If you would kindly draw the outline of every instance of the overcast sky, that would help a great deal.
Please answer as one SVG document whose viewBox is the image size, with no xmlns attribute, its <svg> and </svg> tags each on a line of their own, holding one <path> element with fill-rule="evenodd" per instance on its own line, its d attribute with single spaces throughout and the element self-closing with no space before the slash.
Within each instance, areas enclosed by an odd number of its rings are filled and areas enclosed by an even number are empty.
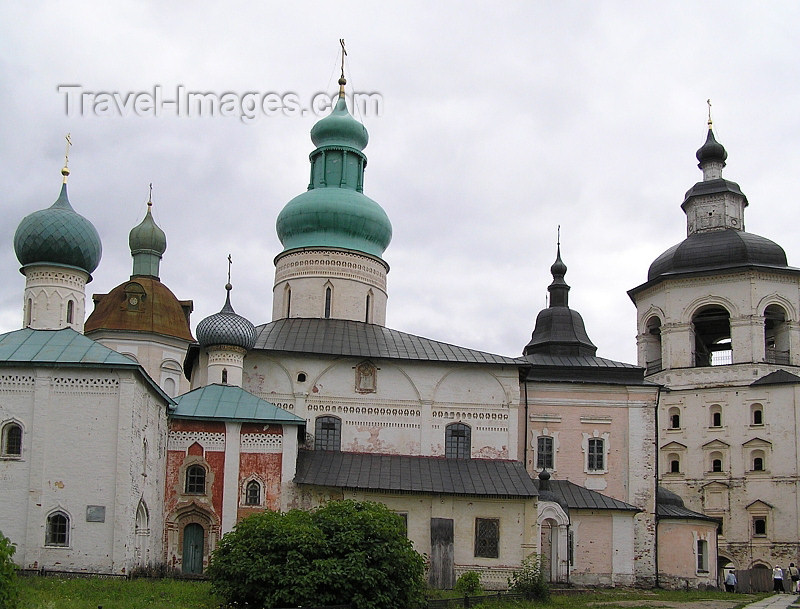
<svg viewBox="0 0 800 609">
<path fill-rule="evenodd" d="M 395 3 L 203 2 L 5 2 L 0 5 L 0 178 L 3 190 L 0 260 L 0 331 L 21 328 L 24 279 L 13 251 L 13 234 L 22 217 L 52 204 L 59 193 L 65 134 L 71 132 L 69 195 L 74 209 L 92 221 L 103 240 L 103 257 L 86 294 L 106 293 L 132 273 L 127 233 L 145 216 L 149 182 L 153 183 L 154 216 L 169 238 L 160 278 L 179 298 L 194 300 L 192 327 L 224 304 L 228 254 L 232 254 L 233 307 L 257 325 L 270 321 L 275 255 L 281 251 L 274 222 L 283 205 L 307 188 L 314 114 L 262 117 L 246 123 L 235 116 L 186 117 L 169 108 L 151 114 L 67 112 L 67 97 L 58 85 L 76 85 L 82 92 L 141 93 L 160 86 L 166 98 L 178 91 L 295 94 L 305 107 L 316 93 L 337 91 L 340 37 L 346 39 L 348 87 L 382 96 L 382 116 L 361 114 L 370 135 L 364 192 L 386 209 L 395 234 L 383 257 L 390 264 L 387 326 L 414 334 L 503 355 L 519 356 L 545 303 L 559 224 L 571 306 L 581 313 L 600 356 L 635 363 L 635 310 L 625 291 L 644 282 L 649 265 L 661 252 L 685 237 L 684 192 L 702 178 L 694 154 L 706 139 L 707 99 L 711 98 L 715 132 L 730 156 L 723 176 L 740 184 L 749 201 L 745 228 L 782 244 L 792 265 L 800 265 L 798 233 L 800 177 L 800 7 L 796 2 L 635 2 Z"/>
</svg>

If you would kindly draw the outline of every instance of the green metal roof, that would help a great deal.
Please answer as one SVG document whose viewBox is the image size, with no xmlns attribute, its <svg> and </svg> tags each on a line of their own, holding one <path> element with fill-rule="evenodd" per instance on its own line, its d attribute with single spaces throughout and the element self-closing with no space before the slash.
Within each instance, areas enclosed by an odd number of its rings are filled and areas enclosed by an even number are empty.
<svg viewBox="0 0 800 609">
<path fill-rule="evenodd" d="M 175 402 L 156 384 L 136 361 L 109 348 L 69 328 L 57 330 L 37 330 L 25 328 L 0 335 L 0 365 L 23 365 L 119 368 L 132 369 L 138 371 L 148 384 L 170 404 Z"/>
<path fill-rule="evenodd" d="M 305 420 L 236 386 L 213 384 L 193 390 L 176 398 L 177 408 L 170 414 L 174 418 L 189 418 L 209 420 L 217 420 L 304 425 Z"/>
</svg>

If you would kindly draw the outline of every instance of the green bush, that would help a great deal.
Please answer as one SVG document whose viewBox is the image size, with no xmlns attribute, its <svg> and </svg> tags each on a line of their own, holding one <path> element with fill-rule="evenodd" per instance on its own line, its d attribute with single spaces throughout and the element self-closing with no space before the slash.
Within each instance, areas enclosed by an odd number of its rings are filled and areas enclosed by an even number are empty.
<svg viewBox="0 0 800 609">
<path fill-rule="evenodd" d="M 478 595 L 484 592 L 484 590 L 481 584 L 479 572 L 469 571 L 462 574 L 458 579 L 453 589 L 460 594 L 465 595 Z"/>
<path fill-rule="evenodd" d="M 549 587 L 545 575 L 541 556 L 536 554 L 531 554 L 522 561 L 521 569 L 514 571 L 508 580 L 509 590 L 515 593 L 523 594 L 527 599 L 545 601 L 549 599 Z"/>
<path fill-rule="evenodd" d="M 207 573 L 212 582 L 212 590 L 231 604 L 249 607 L 286 607 L 290 606 L 352 604 L 354 609 L 415 609 L 424 603 L 424 562 L 407 538 L 401 518 L 380 503 L 348 501 L 331 502 L 313 511 L 292 510 L 286 513 L 266 512 L 247 517 L 221 539 L 212 556 Z"/>
<path fill-rule="evenodd" d="M 16 566 L 12 559 L 16 547 L 12 545 L 11 541 L 3 535 L 0 530 L 0 609 L 15 609 L 18 605 L 19 590 L 17 581 Z"/>
</svg>

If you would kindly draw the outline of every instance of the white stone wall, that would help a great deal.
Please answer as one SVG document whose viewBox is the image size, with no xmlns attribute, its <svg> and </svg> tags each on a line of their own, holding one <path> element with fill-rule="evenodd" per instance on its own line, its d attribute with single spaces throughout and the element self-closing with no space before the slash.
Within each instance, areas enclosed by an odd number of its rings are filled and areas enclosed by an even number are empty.
<svg viewBox="0 0 800 609">
<path fill-rule="evenodd" d="M 61 368 L 16 369 L 2 368 L 0 372 L 0 389 L 6 398 L 0 405 L 0 419 L 11 417 L 20 421 L 24 430 L 22 459 L 0 461 L 0 476 L 12 492 L 0 496 L 0 529 L 19 547 L 14 560 L 23 567 L 107 573 L 126 573 L 139 561 L 154 560 L 162 555 L 163 505 L 163 476 L 166 452 L 166 404 L 132 372 Z M 46 518 L 56 509 L 69 516 L 69 544 L 65 547 L 50 547 L 45 544 Z M 140 500 L 146 503 L 149 516 L 149 535 L 136 531 L 136 513 Z M 101 522 L 87 520 L 87 512 L 103 513 Z"/>
<path fill-rule="evenodd" d="M 374 392 L 360 392 L 356 387 L 356 367 L 364 361 L 356 358 L 303 357 L 295 355 L 251 351 L 245 358 L 243 388 L 307 420 L 309 434 L 314 434 L 314 419 L 321 415 L 333 415 L 342 419 L 341 450 L 391 454 L 444 456 L 445 426 L 450 423 L 463 422 L 471 427 L 473 457 L 516 459 L 519 453 L 518 438 L 520 412 L 518 370 L 513 366 L 468 365 L 380 360 L 370 362 L 377 367 Z M 199 374 L 193 380 L 193 388 L 203 383 Z M 197 368 L 202 370 L 204 363 L 202 354 Z M 297 380 L 302 373 L 304 381 Z"/>
<path fill-rule="evenodd" d="M 361 253 L 327 249 L 310 249 L 281 254 L 276 260 L 272 320 L 290 317 L 321 318 L 325 317 L 326 288 L 331 288 L 331 308 L 329 317 L 385 325 L 386 315 L 388 265 L 381 260 Z M 367 305 L 369 299 L 369 313 Z"/>
</svg>

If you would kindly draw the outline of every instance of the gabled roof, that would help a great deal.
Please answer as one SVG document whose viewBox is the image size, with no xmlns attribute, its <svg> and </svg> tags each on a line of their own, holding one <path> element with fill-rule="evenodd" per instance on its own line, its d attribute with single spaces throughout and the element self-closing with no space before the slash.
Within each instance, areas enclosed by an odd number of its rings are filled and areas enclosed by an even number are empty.
<svg viewBox="0 0 800 609">
<path fill-rule="evenodd" d="M 361 490 L 407 492 L 433 494 L 530 498 L 538 495 L 535 485 L 521 463 L 517 461 L 486 459 L 453 459 L 430 457 L 299 450 L 294 484 L 299 484 Z"/>
<path fill-rule="evenodd" d="M 604 495 L 596 491 L 585 488 L 567 480 L 558 480 L 550 479 L 548 483 L 550 492 L 565 502 L 569 509 L 596 510 L 616 510 L 640 512 L 639 508 L 627 503 Z M 541 480 L 534 480 L 537 488 L 541 488 Z"/>
<path fill-rule="evenodd" d="M 137 362 L 69 328 L 57 330 L 37 330 L 25 328 L 0 335 L 0 365 L 23 366 L 67 366 L 91 368 L 123 368 L 137 371 L 150 386 L 169 404 L 175 403 L 149 376 Z"/>
<path fill-rule="evenodd" d="M 373 358 L 481 364 L 524 365 L 522 360 L 469 349 L 405 333 L 378 325 L 340 319 L 288 318 L 261 325 L 256 328 L 257 336 L 254 350 L 280 351 L 311 354 Z"/>
<path fill-rule="evenodd" d="M 750 386 L 785 384 L 793 384 L 800 383 L 800 376 L 795 375 L 784 370 L 780 369 L 756 380 Z"/>
<path fill-rule="evenodd" d="M 305 425 L 305 420 L 236 386 L 213 384 L 189 392 L 175 398 L 177 406 L 171 414 L 172 418 L 209 420 L 222 419 L 229 421 Z"/>
<path fill-rule="evenodd" d="M 696 512 L 682 506 L 672 505 L 665 505 L 657 504 L 657 517 L 659 520 L 664 519 L 683 519 L 702 520 L 714 522 L 719 522 L 719 519 Z"/>
</svg>

